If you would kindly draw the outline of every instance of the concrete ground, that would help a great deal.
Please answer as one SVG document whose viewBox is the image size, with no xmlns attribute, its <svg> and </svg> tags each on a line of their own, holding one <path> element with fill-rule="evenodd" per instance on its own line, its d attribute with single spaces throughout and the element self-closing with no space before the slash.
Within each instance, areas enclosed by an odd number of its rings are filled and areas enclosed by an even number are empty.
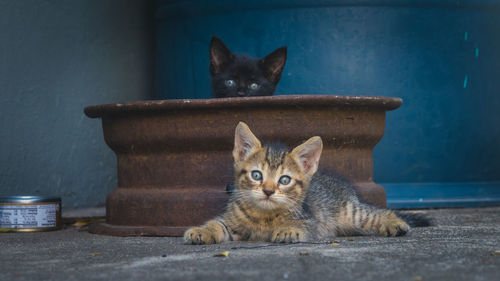
<svg viewBox="0 0 500 281">
<path fill-rule="evenodd" d="M 433 227 L 412 229 L 408 235 L 396 238 L 366 237 L 338 238 L 336 244 L 282 244 L 235 242 L 225 244 L 204 246 L 182 245 L 182 238 L 148 237 L 113 237 L 89 234 L 85 229 L 68 228 L 58 231 L 38 233 L 0 233 L 0 280 L 196 280 L 414 280 L 500 280 L 500 207 L 488 208 L 460 209 L 441 209 L 428 211 L 438 224 Z M 224 251 L 229 251 L 228 257 L 213 257 Z"/>
</svg>

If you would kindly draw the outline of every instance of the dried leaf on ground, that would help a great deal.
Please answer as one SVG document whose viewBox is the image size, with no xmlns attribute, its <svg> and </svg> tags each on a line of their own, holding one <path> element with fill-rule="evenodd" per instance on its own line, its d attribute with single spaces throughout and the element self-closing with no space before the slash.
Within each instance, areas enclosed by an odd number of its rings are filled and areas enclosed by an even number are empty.
<svg viewBox="0 0 500 281">
<path fill-rule="evenodd" d="M 71 225 L 77 227 L 82 227 L 87 225 L 91 222 L 85 221 L 78 221 L 73 224 Z"/>
<path fill-rule="evenodd" d="M 79 228 L 84 227 L 90 224 L 102 222 L 105 222 L 105 218 L 91 218 L 89 219 L 83 219 L 79 220 L 72 224 L 72 226 Z"/>
<path fill-rule="evenodd" d="M 218 254 L 215 254 L 214 257 L 227 257 L 229 255 L 229 251 L 224 251 Z"/>
</svg>

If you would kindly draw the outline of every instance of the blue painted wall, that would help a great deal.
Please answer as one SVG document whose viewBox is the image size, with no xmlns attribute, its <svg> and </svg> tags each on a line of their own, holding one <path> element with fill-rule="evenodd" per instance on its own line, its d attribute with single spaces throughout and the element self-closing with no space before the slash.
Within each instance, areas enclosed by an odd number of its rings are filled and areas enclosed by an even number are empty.
<svg viewBox="0 0 500 281">
<path fill-rule="evenodd" d="M 52 1 L 24 0 L 20 1 L 0 1 L 0 196 L 19 195 L 54 195 L 62 197 L 63 207 L 68 209 L 73 208 L 103 205 L 107 194 L 116 187 L 116 160 L 112 151 L 105 145 L 100 120 L 90 119 L 83 115 L 83 107 L 90 105 L 151 98 L 153 90 L 153 56 L 154 52 L 152 10 L 148 1 L 132 0 L 118 0 L 104 1 L 96 0 Z"/>
<path fill-rule="evenodd" d="M 404 102 L 401 108 L 388 114 L 385 136 L 374 150 L 375 180 L 387 186 L 389 203 L 399 207 L 423 205 L 426 201 L 447 198 L 457 198 L 468 204 L 479 198 L 500 202 L 500 101 L 500 2 L 487 0 L 477 1 L 406 1 L 302 0 L 256 1 L 210 1 L 158 1 L 157 18 L 157 53 L 156 92 L 158 98 L 210 98 L 210 82 L 208 68 L 208 48 L 211 35 L 218 35 L 233 51 L 260 57 L 283 45 L 288 45 L 288 61 L 276 93 L 291 94 L 376 95 L 402 97 Z"/>
</svg>

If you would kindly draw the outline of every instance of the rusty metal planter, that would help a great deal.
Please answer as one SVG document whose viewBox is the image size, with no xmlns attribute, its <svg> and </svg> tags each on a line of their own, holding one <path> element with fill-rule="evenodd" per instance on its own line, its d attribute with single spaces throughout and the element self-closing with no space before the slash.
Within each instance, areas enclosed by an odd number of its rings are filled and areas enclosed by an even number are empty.
<svg viewBox="0 0 500 281">
<path fill-rule="evenodd" d="M 322 136 L 324 147 L 319 169 L 333 170 L 346 176 L 356 184 L 361 195 L 366 201 L 382 206 L 386 205 L 384 188 L 373 182 L 373 168 L 372 149 L 383 136 L 385 123 L 385 112 L 399 107 L 402 101 L 398 98 L 318 95 L 283 96 L 198 100 L 181 100 L 147 101 L 93 106 L 85 108 L 86 116 L 93 118 L 102 118 L 105 141 L 116 154 L 118 161 L 118 188 L 107 196 L 107 222 L 91 226 L 90 232 L 122 236 L 137 235 L 180 236 L 187 227 L 200 224 L 223 211 L 228 197 L 224 186 L 233 179 L 231 151 L 233 147 L 234 129 L 239 121 L 245 121 L 260 140 L 280 141 L 289 145 L 297 145 L 312 136 Z"/>
</svg>

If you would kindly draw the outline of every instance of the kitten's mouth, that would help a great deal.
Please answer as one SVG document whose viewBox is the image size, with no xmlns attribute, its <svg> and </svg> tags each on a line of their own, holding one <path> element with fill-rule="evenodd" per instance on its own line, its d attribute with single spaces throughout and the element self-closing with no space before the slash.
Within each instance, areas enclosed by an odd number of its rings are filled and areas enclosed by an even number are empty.
<svg viewBox="0 0 500 281">
<path fill-rule="evenodd" d="M 276 209 L 278 206 L 279 201 L 277 201 L 277 199 L 272 196 L 266 196 L 261 192 L 256 192 L 258 193 L 254 194 L 254 202 L 259 208 L 271 210 L 269 209 Z"/>
<path fill-rule="evenodd" d="M 278 206 L 276 206 L 277 202 L 272 198 L 271 197 L 267 197 L 259 200 L 260 206 L 266 209 L 274 209 Z"/>
</svg>

